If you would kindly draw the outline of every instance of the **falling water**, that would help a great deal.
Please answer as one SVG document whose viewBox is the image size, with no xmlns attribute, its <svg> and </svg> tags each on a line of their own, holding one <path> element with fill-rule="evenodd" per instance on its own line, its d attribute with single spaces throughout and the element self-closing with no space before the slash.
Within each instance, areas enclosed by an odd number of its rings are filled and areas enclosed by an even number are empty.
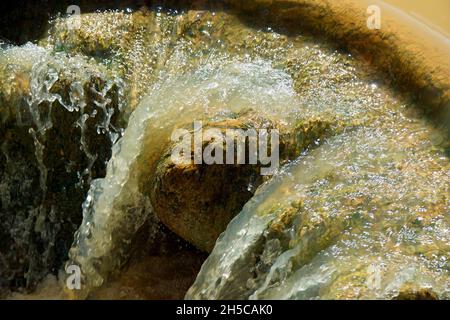
<svg viewBox="0 0 450 320">
<path fill-rule="evenodd" d="M 111 11 L 83 14 L 79 30 L 68 29 L 66 18 L 59 17 L 51 21 L 48 37 L 37 43 L 20 46 L 2 45 L 0 52 L 1 102 L 5 107 L 0 112 L 2 140 L 0 159 L 1 233 L 19 256 L 14 256 L 0 244 L 0 285 L 11 289 L 32 288 L 43 278 L 43 296 L 57 285 L 49 274 L 64 271 L 64 265 L 78 265 L 82 272 L 82 290 L 73 295 L 84 299 L 113 276 L 117 276 L 128 261 L 132 239 L 145 223 L 156 223 L 150 193 L 157 166 L 170 141 L 173 129 L 191 127 L 193 120 L 214 121 L 232 119 L 242 112 L 249 112 L 274 123 L 286 137 L 293 137 L 295 142 L 277 173 L 260 186 L 248 186 L 255 194 L 220 237 L 187 296 L 191 298 L 289 298 L 396 298 L 402 291 L 425 289 L 440 298 L 448 298 L 449 204 L 449 164 L 443 135 L 415 114 L 409 103 L 395 96 L 380 80 L 349 55 L 334 50 L 303 35 L 289 36 L 278 33 L 271 28 L 253 28 L 227 12 L 162 10 L 132 12 Z M 23 205 L 16 193 L 29 200 Z"/>
</svg>

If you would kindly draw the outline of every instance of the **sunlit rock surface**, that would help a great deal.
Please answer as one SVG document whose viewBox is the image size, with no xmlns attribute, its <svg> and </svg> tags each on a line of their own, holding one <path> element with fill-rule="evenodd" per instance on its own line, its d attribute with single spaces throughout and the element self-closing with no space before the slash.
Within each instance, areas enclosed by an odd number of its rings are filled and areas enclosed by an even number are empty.
<svg viewBox="0 0 450 320">
<path fill-rule="evenodd" d="M 322 140 L 302 135 L 312 146 L 307 151 L 321 144 L 335 134 L 350 134 L 368 126 L 376 127 L 383 118 L 391 123 L 396 114 L 405 111 L 403 106 L 375 84 L 368 81 L 368 76 L 356 70 L 357 64 L 349 57 L 317 45 L 306 45 L 302 38 L 289 38 L 275 33 L 271 30 L 256 31 L 234 21 L 242 31 L 238 35 L 230 31 L 225 24 L 215 24 L 215 14 L 208 12 L 193 12 L 175 19 L 170 15 L 166 18 L 163 12 L 148 16 L 159 26 L 172 26 L 169 39 L 172 43 L 172 51 L 164 56 L 167 60 L 146 97 L 142 99 L 132 115 L 123 137 L 115 147 L 105 179 L 95 181 L 85 205 L 84 220 L 79 230 L 71 255 L 73 262 L 82 266 L 86 288 L 102 285 L 111 271 L 118 270 L 126 258 L 129 240 L 152 210 L 149 183 L 157 170 L 158 160 L 168 144 L 171 132 L 183 123 L 209 117 L 218 112 L 235 112 L 247 108 L 253 108 L 267 118 L 294 126 L 298 124 L 298 132 L 324 132 Z M 203 30 L 200 35 L 191 30 L 174 37 L 177 22 L 193 18 L 195 27 Z M 185 40 L 192 34 L 212 40 L 199 42 Z M 393 135 L 386 126 L 380 131 L 387 137 Z M 361 138 L 361 144 L 372 140 L 371 136 Z M 221 19 L 234 19 L 220 12 Z M 323 121 L 306 120 L 323 116 Z M 230 243 L 226 240 L 223 251 L 231 252 L 225 249 Z M 337 220 L 336 230 L 342 231 Z M 273 253 L 276 258 L 283 250 Z M 240 292 L 242 298 L 247 296 L 245 292 Z M 325 134 L 328 128 L 332 128 L 331 133 Z M 223 258 L 231 264 L 233 259 Z M 345 214 L 353 214 L 350 208 Z M 204 295 L 207 299 L 216 295 Z M 202 273 L 197 282 L 201 283 Z M 216 273 L 213 278 L 221 278 Z M 324 217 L 331 213 L 323 212 Z M 328 248 L 324 243 L 322 250 Z M 205 46 L 202 51 L 198 46 Z M 240 278 L 237 283 L 243 284 Z"/>
<path fill-rule="evenodd" d="M 30 44 L 19 47 L 5 46 L 0 52 L 0 76 L 1 80 L 0 103 L 1 126 L 0 181 L 0 287 L 31 288 L 50 271 L 56 272 L 67 258 L 67 252 L 73 240 L 73 234 L 81 221 L 81 206 L 92 179 L 103 175 L 112 144 L 118 139 L 123 122 L 119 118 L 122 83 L 105 68 L 82 57 L 70 57 Z"/>
<path fill-rule="evenodd" d="M 193 142 L 189 146 L 189 153 L 191 161 L 184 163 L 174 163 L 172 158 L 175 151 L 183 147 L 183 138 L 168 147 L 159 163 L 153 184 L 151 197 L 154 210 L 159 219 L 174 232 L 204 251 L 210 252 L 221 232 L 223 232 L 230 221 L 253 195 L 255 190 L 263 181 L 260 165 L 252 164 L 237 164 L 236 158 L 237 142 L 232 145 L 233 164 L 223 165 L 226 161 L 227 146 L 222 144 L 215 148 L 214 153 L 220 153 L 223 164 L 194 164 L 195 149 Z M 264 119 L 257 118 L 254 111 L 250 110 L 242 114 L 230 115 L 226 118 L 202 123 L 202 130 L 219 129 L 221 136 L 225 137 L 227 130 L 255 130 L 260 128 L 275 129 L 272 123 Z M 192 125 L 186 127 L 188 138 L 193 141 L 194 132 Z M 242 143 L 248 151 L 249 144 L 248 140 Z M 208 145 L 206 141 L 201 149 L 202 153 Z"/>
<path fill-rule="evenodd" d="M 221 236 L 186 297 L 209 299 L 313 299 L 320 298 L 343 299 L 385 299 L 420 296 L 423 291 L 434 297 L 448 300 L 448 258 L 449 242 L 448 221 L 449 167 L 447 158 L 437 150 L 433 150 L 431 139 L 433 132 L 420 121 L 405 118 L 401 109 L 394 115 L 380 118 L 370 126 L 336 136 L 285 168 L 284 172 L 263 185 Z"/>
<path fill-rule="evenodd" d="M 256 133 L 261 129 L 278 131 L 278 142 L 277 163 L 283 165 L 287 161 L 296 159 L 301 153 L 318 145 L 326 138 L 351 127 L 350 123 L 340 122 L 331 117 L 312 117 L 305 119 L 300 119 L 293 124 L 285 125 L 259 117 L 257 112 L 251 109 L 237 114 L 218 115 L 202 123 L 202 131 L 206 132 L 210 129 L 218 129 L 225 143 L 214 144 L 209 140 L 203 142 L 202 153 L 209 147 L 214 146 L 214 153 L 221 153 L 221 164 L 194 164 L 195 154 L 194 143 L 195 131 L 192 124 L 184 127 L 188 132 L 176 142 L 171 143 L 160 160 L 155 175 L 154 181 L 148 181 L 152 184 L 151 201 L 155 213 L 162 222 L 177 234 L 203 251 L 211 252 L 218 237 L 225 229 L 233 217 L 238 214 L 244 205 L 254 194 L 257 188 L 271 177 L 261 174 L 263 166 L 255 156 L 256 164 L 249 164 L 247 159 L 245 164 L 237 164 L 238 144 L 242 144 L 247 152 L 251 152 L 250 141 L 240 142 L 244 134 L 248 134 L 247 130 L 252 130 Z M 191 141 L 189 148 L 190 161 L 186 163 L 174 163 L 172 157 L 183 148 L 184 139 Z M 233 163 L 227 163 L 227 153 L 231 150 Z M 242 130 L 233 134 L 229 135 L 229 130 Z M 255 135 L 254 144 L 258 144 L 258 139 Z M 230 138 L 233 142 L 229 146 L 227 143 Z"/>
<path fill-rule="evenodd" d="M 113 148 L 113 154 L 108 166 L 105 178 L 94 181 L 84 207 L 84 220 L 77 233 L 76 243 L 71 252 L 72 262 L 81 265 L 87 281 L 87 287 L 100 285 L 108 274 L 117 269 L 125 260 L 128 250 L 127 243 L 152 211 L 150 197 L 153 178 L 157 170 L 158 162 L 169 142 L 173 129 L 189 120 L 199 119 L 199 114 L 209 117 L 220 112 L 238 112 L 242 109 L 255 108 L 264 117 L 275 116 L 287 119 L 290 113 L 293 118 L 295 102 L 295 93 L 291 87 L 281 81 L 288 81 L 288 75 L 272 68 L 265 62 L 260 61 L 254 63 L 244 62 L 227 63 L 223 65 L 209 64 L 187 75 L 167 79 L 143 99 L 131 116 L 123 137 Z M 280 97 L 269 89 L 276 85 L 286 93 Z M 279 115 L 281 108 L 289 108 L 284 115 Z"/>
</svg>

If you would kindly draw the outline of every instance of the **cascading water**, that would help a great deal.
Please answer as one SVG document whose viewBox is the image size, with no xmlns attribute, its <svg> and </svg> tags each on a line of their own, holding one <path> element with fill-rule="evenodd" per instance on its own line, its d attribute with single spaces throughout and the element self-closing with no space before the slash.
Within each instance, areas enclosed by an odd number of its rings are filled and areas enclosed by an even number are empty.
<svg viewBox="0 0 450 320">
<path fill-rule="evenodd" d="M 335 298 L 394 299 L 405 287 L 415 291 L 419 288 L 429 289 L 439 298 L 448 298 L 448 265 L 446 257 L 449 243 L 448 218 L 439 213 L 449 204 L 443 195 L 448 194 L 448 172 L 442 169 L 448 167 L 447 159 L 436 153 L 430 153 L 429 130 L 420 123 L 398 115 L 389 119 L 382 117 L 369 127 L 340 135 L 286 167 L 285 172 L 263 187 L 230 224 L 227 230 L 219 239 L 214 250 L 205 263 L 195 283 L 188 293 L 186 298 L 227 299 L 249 298 L 254 299 L 296 299 Z M 424 172 L 433 173 L 425 178 Z"/>
<path fill-rule="evenodd" d="M 82 273 L 82 290 L 73 292 L 77 298 L 86 298 L 126 264 L 135 234 L 146 223 L 155 223 L 151 193 L 155 176 L 174 129 L 191 127 L 193 121 L 226 121 L 246 112 L 268 120 L 281 130 L 284 137 L 293 138 L 278 172 L 264 183 L 220 237 L 187 296 L 191 298 L 289 298 L 395 298 L 405 290 L 433 289 L 431 294 L 448 299 L 448 211 L 448 159 L 443 150 L 445 139 L 425 121 L 419 120 L 403 99 L 398 99 L 354 58 L 302 36 L 285 36 L 269 28 L 255 29 L 226 12 L 157 10 L 152 11 L 122 12 L 100 12 L 82 15 L 80 29 L 69 29 L 66 18 L 52 20 L 49 36 L 37 45 L 3 46 L 0 53 L 0 76 L 7 80 L 1 90 L 1 133 L 5 138 L 1 144 L 0 181 L 1 208 L 0 237 L 8 240 L 0 246 L 0 285 L 15 290 L 22 287 L 31 288 L 48 274 L 63 268 L 63 264 L 80 266 Z M 15 192 L 30 200 L 22 205 Z M 11 244 L 20 255 L 7 254 Z"/>
<path fill-rule="evenodd" d="M 0 53 L 1 76 L 5 80 L 1 98 L 2 104 L 2 197 L 1 219 L 3 236 L 2 251 L 1 285 L 31 287 L 52 269 L 57 269 L 66 258 L 66 252 L 72 241 L 72 235 L 80 221 L 81 209 L 75 199 L 83 197 L 91 178 L 100 175 L 105 165 L 110 147 L 120 133 L 120 126 L 114 127 L 110 116 L 120 112 L 118 101 L 122 84 L 105 70 L 91 63 L 83 57 L 69 57 L 61 53 L 55 53 L 33 44 L 27 44 L 21 47 L 6 46 Z"/>
</svg>

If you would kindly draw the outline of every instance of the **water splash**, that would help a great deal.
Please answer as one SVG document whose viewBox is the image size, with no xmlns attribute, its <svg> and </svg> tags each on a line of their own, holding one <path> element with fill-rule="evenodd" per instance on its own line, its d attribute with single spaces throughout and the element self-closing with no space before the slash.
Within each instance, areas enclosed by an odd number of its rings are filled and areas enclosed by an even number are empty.
<svg viewBox="0 0 450 320">
<path fill-rule="evenodd" d="M 98 176 L 103 164 L 98 162 L 107 160 L 109 149 L 120 132 L 118 102 L 121 98 L 118 87 L 123 86 L 110 71 L 81 56 L 70 56 L 28 43 L 22 46 L 8 46 L 0 50 L 0 78 L 4 80 L 0 97 L 2 104 L 1 118 L 2 122 L 1 132 L 4 137 L 2 149 L 6 162 L 2 162 L 0 173 L 4 196 L 1 203 L 2 228 L 5 232 L 5 245 L 13 248 L 0 248 L 4 266 L 0 270 L 1 277 L 0 286 L 9 287 L 9 281 L 25 288 L 33 287 L 39 279 L 53 269 L 59 268 L 72 241 L 72 235 L 80 219 L 81 201 L 77 204 L 76 197 L 83 197 L 92 176 Z M 94 128 L 101 128 L 102 132 L 94 132 Z M 74 198 L 68 202 L 69 195 Z"/>
<path fill-rule="evenodd" d="M 448 299 L 448 252 L 450 245 L 448 230 L 449 209 L 448 188 L 449 184 L 448 161 L 440 152 L 430 153 L 430 132 L 423 123 L 411 121 L 398 114 L 397 116 L 381 117 L 374 125 L 337 136 L 285 168 L 285 173 L 264 185 L 231 223 L 219 239 L 212 253 L 205 263 L 196 281 L 187 294 L 187 299 L 235 299 L 239 298 L 260 299 L 391 299 L 396 297 L 406 288 L 414 293 L 424 289 L 439 298 Z"/>
<path fill-rule="evenodd" d="M 286 120 L 297 104 L 296 95 L 292 88 L 288 75 L 278 70 L 272 69 L 268 63 L 261 61 L 252 63 L 232 62 L 224 63 L 220 60 L 211 62 L 190 74 L 167 79 L 162 83 L 158 83 L 148 96 L 144 98 L 131 116 L 123 137 L 113 148 L 113 154 L 108 164 L 106 177 L 93 182 L 87 199 L 83 205 L 83 222 L 77 233 L 69 264 L 77 264 L 81 266 L 84 277 L 86 290 L 100 286 L 111 272 L 119 269 L 126 260 L 131 238 L 152 211 L 149 201 L 149 189 L 156 166 L 174 128 L 197 119 L 207 118 L 219 114 L 228 114 L 250 108 L 266 116 L 273 115 L 281 118 L 284 113 Z M 286 93 L 279 96 L 279 92 Z"/>
<path fill-rule="evenodd" d="M 124 264 L 133 235 L 151 213 L 152 207 L 148 198 L 152 176 L 173 128 L 187 125 L 195 119 L 226 118 L 246 108 L 293 130 L 294 136 L 302 141 L 301 158 L 283 168 L 279 174 L 262 187 L 220 238 L 214 251 L 188 294 L 189 298 L 328 298 L 393 298 L 406 286 L 432 288 L 439 297 L 449 296 L 444 286 L 448 272 L 448 159 L 441 154 L 442 135 L 433 133 L 428 124 L 420 122 L 382 85 L 374 86 L 373 77 L 361 71 L 353 58 L 299 36 L 280 35 L 271 29 L 255 29 L 226 12 L 193 11 L 183 12 L 158 9 L 153 11 L 125 12 L 99 12 L 82 15 L 80 30 L 68 30 L 65 18 L 52 20 L 48 37 L 37 45 L 5 46 L 0 50 L 1 100 L 6 107 L 0 110 L 1 129 L 6 139 L 1 144 L 0 162 L 1 230 L 11 230 L 10 243 L 30 258 L 28 276 L 36 281 L 44 277 L 50 268 L 59 268 L 61 264 L 49 262 L 56 251 L 59 263 L 66 258 L 68 247 L 58 248 L 60 235 L 71 239 L 73 230 L 80 225 L 68 261 L 82 266 L 84 291 L 79 295 L 84 298 Z M 23 265 L 1 252 L 0 266 L 7 284 L 24 275 L 18 271 Z M 29 198 L 33 211 L 24 211 L 13 195 L 17 187 L 22 197 Z M 44 252 L 33 246 L 34 237 L 45 240 Z M 26 154 L 11 146 L 12 137 L 21 142 Z M 53 167 L 66 171 L 58 180 Z M 61 203 L 70 203 L 69 209 L 57 207 Z"/>
</svg>

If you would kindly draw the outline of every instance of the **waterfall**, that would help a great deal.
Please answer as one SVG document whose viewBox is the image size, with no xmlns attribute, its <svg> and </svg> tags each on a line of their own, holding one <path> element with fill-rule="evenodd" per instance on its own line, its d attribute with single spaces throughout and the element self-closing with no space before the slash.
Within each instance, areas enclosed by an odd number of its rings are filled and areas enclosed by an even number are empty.
<svg viewBox="0 0 450 320">
<path fill-rule="evenodd" d="M 197 120 L 207 119 L 220 114 L 224 115 L 251 108 L 255 111 L 268 116 L 288 119 L 294 112 L 298 102 L 289 76 L 283 72 L 272 68 L 269 63 L 263 61 L 249 62 L 227 62 L 223 64 L 221 59 L 210 61 L 197 70 L 182 76 L 169 77 L 156 84 L 138 106 L 131 116 L 123 137 L 114 145 L 111 159 L 108 163 L 106 177 L 92 182 L 87 198 L 83 205 L 83 221 L 76 235 L 75 241 L 70 253 L 71 259 L 68 263 L 80 266 L 84 277 L 83 285 L 87 291 L 102 284 L 108 275 L 122 266 L 126 259 L 132 237 L 152 211 L 149 195 L 149 187 L 159 159 L 169 141 L 172 131 L 178 126 Z"/>
</svg>

